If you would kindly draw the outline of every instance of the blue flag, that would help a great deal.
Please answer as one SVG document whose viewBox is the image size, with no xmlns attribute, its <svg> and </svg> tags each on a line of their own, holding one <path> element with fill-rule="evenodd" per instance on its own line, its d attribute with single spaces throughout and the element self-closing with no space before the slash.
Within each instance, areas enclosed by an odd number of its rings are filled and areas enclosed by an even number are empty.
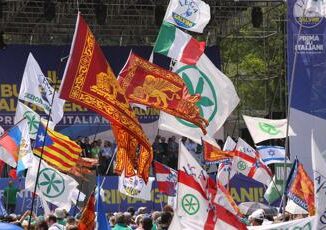
<svg viewBox="0 0 326 230">
<path fill-rule="evenodd" d="M 103 205 L 101 200 L 100 189 L 101 182 L 100 177 L 97 177 L 97 189 L 96 202 L 97 220 L 97 229 L 106 230 L 111 230 L 111 228 L 109 224 L 103 208 Z"/>
</svg>

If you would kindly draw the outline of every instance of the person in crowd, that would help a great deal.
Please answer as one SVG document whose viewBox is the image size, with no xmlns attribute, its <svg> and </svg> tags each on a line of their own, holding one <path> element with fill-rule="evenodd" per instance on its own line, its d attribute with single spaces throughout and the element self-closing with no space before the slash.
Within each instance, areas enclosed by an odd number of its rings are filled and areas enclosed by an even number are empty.
<svg viewBox="0 0 326 230">
<path fill-rule="evenodd" d="M 161 162 L 166 164 L 166 163 L 168 160 L 168 145 L 166 141 L 165 137 L 161 137 L 159 145 L 159 154 L 161 158 Z"/>
<path fill-rule="evenodd" d="M 47 222 L 44 220 L 40 220 L 42 221 L 38 221 L 36 224 L 36 229 L 39 230 L 48 230 L 49 228 Z"/>
<path fill-rule="evenodd" d="M 10 180 L 7 187 L 5 187 L 3 195 L 4 196 L 4 200 L 6 207 L 7 212 L 10 214 L 15 212 L 16 206 L 17 197 L 17 193 L 19 193 L 20 189 L 19 189 L 14 185 L 13 181 Z"/>
<path fill-rule="evenodd" d="M 118 213 L 116 216 L 116 223 L 112 229 L 113 230 L 131 230 L 131 229 L 126 223 L 126 219 L 123 213 Z"/>
<path fill-rule="evenodd" d="M 83 155 L 84 157 L 91 158 L 91 146 L 89 142 L 89 138 L 87 137 L 85 137 L 83 143 L 82 142 Z"/>
<path fill-rule="evenodd" d="M 143 230 L 152 230 L 153 224 L 152 218 L 149 216 L 144 216 L 144 217 L 141 221 L 141 225 Z"/>
<path fill-rule="evenodd" d="M 130 206 L 132 207 L 128 207 L 127 212 L 128 212 L 132 215 L 130 216 L 134 216 L 135 212 L 136 211 L 134 207 Z"/>
<path fill-rule="evenodd" d="M 160 137 L 161 139 L 160 135 L 157 135 L 155 138 L 155 139 L 152 145 L 154 157 L 155 160 L 161 162 L 162 159 L 160 153 L 159 144 L 160 146 Z"/>
<path fill-rule="evenodd" d="M 98 145 L 97 141 L 93 141 L 91 145 L 91 158 L 94 158 L 95 159 L 99 157 L 100 151 L 100 147 Z"/>
<path fill-rule="evenodd" d="M 167 230 L 169 227 L 173 217 L 171 213 L 172 212 L 166 212 L 164 210 L 160 216 L 156 221 L 157 225 L 157 230 Z"/>
<path fill-rule="evenodd" d="M 177 165 L 178 149 L 179 147 L 177 141 L 176 143 L 176 138 L 177 137 L 173 136 L 169 138 L 168 143 L 168 156 L 169 158 L 168 165 L 172 168 L 176 169 Z"/>
<path fill-rule="evenodd" d="M 216 141 L 218 145 L 220 148 L 221 149 L 223 149 L 224 145 L 224 141 L 221 139 L 219 139 Z"/>
<path fill-rule="evenodd" d="M 136 226 L 135 229 L 138 230 L 142 230 L 142 225 L 141 224 L 143 217 L 144 219 L 144 214 L 140 214 L 136 216 L 135 221 Z"/>
<path fill-rule="evenodd" d="M 65 210 L 60 208 L 56 208 L 54 214 L 56 218 L 56 221 L 58 225 L 62 225 L 61 226 L 59 226 L 63 228 L 66 224 L 66 219 L 65 221 L 66 215 Z"/>
<path fill-rule="evenodd" d="M 100 153 L 100 161 L 101 171 L 102 175 L 105 175 L 110 162 L 112 157 L 113 157 L 113 152 L 112 145 L 110 141 L 104 141 L 104 145 Z M 109 172 L 108 174 L 111 175 L 112 170 L 111 168 Z M 114 167 L 110 167 L 112 168 Z"/>
<path fill-rule="evenodd" d="M 263 221 L 264 221 L 265 213 L 263 209 L 259 209 L 255 210 L 250 216 L 249 214 L 249 222 L 251 226 L 258 226 L 262 225 Z"/>
</svg>

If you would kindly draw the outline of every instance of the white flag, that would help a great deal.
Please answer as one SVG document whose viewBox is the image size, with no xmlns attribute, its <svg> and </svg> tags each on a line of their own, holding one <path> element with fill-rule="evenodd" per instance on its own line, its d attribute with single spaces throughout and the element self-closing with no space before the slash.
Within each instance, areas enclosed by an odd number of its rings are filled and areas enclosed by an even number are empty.
<svg viewBox="0 0 326 230">
<path fill-rule="evenodd" d="M 232 159 L 228 160 L 230 161 L 226 161 L 219 164 L 218 171 L 216 178 L 216 180 L 220 182 L 224 186 L 228 184 L 231 179 L 232 179 L 236 172 L 237 171 L 232 170 Z M 223 147 L 223 151 L 233 151 L 235 148 L 237 143 L 229 136 L 228 136 Z"/>
<path fill-rule="evenodd" d="M 325 0 L 307 0 L 306 3 L 306 8 L 303 16 L 310 17 L 325 17 L 326 15 L 326 4 Z M 303 3 L 303 8 L 304 6 L 304 1 Z"/>
<path fill-rule="evenodd" d="M 252 117 L 243 115 L 244 120 L 252 137 L 252 138 L 256 144 L 265 140 L 274 139 L 285 138 L 286 136 L 287 119 L 281 119 L 277 120 L 267 119 L 256 117 Z M 296 135 L 291 128 L 290 126 L 289 128 L 289 136 L 294 136 Z"/>
<path fill-rule="evenodd" d="M 325 229 L 326 227 L 326 216 L 325 218 L 326 205 L 326 153 L 325 149 L 319 149 L 319 145 L 317 145 L 317 141 L 315 137 L 312 135 L 311 139 L 312 153 L 312 161 L 314 176 L 315 204 L 316 202 L 316 217 L 317 215 L 316 222 L 315 222 L 318 227 L 318 229 Z M 323 137 L 318 140 L 319 141 L 324 141 Z"/>
<path fill-rule="evenodd" d="M 39 114 L 38 114 L 33 110 L 27 106 L 23 103 L 18 101 L 16 109 L 16 113 L 14 118 L 14 122 L 15 124 L 24 118 L 27 120 L 30 138 L 32 139 L 36 139 L 36 135 L 38 130 L 40 119 L 44 120 L 46 124 L 46 121 L 42 118 L 41 118 Z M 49 127 L 53 130 L 55 126 L 53 122 L 49 121 Z"/>
<path fill-rule="evenodd" d="M 197 93 L 201 95 L 201 99 L 197 104 L 200 110 L 201 115 L 209 121 L 209 126 L 206 128 L 208 136 L 213 137 L 222 126 L 227 118 L 235 108 L 239 102 L 239 99 L 233 84 L 230 79 L 214 66 L 214 65 L 204 53 L 195 66 L 186 65 L 181 63 L 177 63 L 172 70 L 177 73 L 182 77 L 186 84 L 190 94 L 195 94 Z M 191 123 L 175 117 L 161 111 L 159 122 L 159 128 L 165 130 L 176 133 L 176 134 L 187 137 L 200 144 L 201 144 L 201 137 L 203 137 L 202 131 L 196 126 Z"/>
<path fill-rule="evenodd" d="M 73 178 L 60 172 L 56 169 L 50 166 L 42 160 L 40 169 L 39 176 L 36 193 L 42 195 L 45 200 L 59 207 L 69 211 L 71 207 L 71 202 L 73 197 L 73 193 L 76 188 L 78 184 Z M 38 167 L 40 158 L 33 156 L 33 167 L 28 169 L 25 181 L 25 188 L 30 191 L 34 192 L 35 183 L 37 175 Z"/>
<path fill-rule="evenodd" d="M 59 95 L 54 90 L 42 72 L 42 71 L 36 60 L 34 58 L 31 52 L 28 57 L 24 72 L 22 81 L 19 95 L 19 99 L 32 103 L 44 109 L 45 113 L 49 114 L 50 109 L 53 96 L 55 94 L 54 96 L 51 114 L 52 121 L 56 124 L 59 123 L 63 116 L 63 108 L 65 101 L 59 98 Z"/>
<path fill-rule="evenodd" d="M 256 150 L 252 147 L 245 141 L 241 138 L 239 137 L 235 148 L 236 150 L 247 154 L 252 157 L 256 157 Z"/>
<path fill-rule="evenodd" d="M 200 0 L 171 0 L 167 8 L 164 20 L 175 25 L 187 30 L 202 33 L 205 27 L 210 20 L 210 6 L 204 2 Z"/>
<path fill-rule="evenodd" d="M 19 174 L 24 170 L 31 167 L 33 163 L 33 154 L 31 146 L 29 131 L 28 123 L 26 119 L 17 124 L 21 132 L 21 138 L 19 148 L 18 160 L 17 167 L 17 174 Z"/>
<path fill-rule="evenodd" d="M 126 177 L 125 178 L 124 171 L 121 176 L 119 178 L 119 192 L 128 196 L 145 200 L 151 200 L 151 193 L 153 181 L 156 179 L 154 177 L 150 177 L 146 185 L 144 181 L 144 180 L 138 176 Z"/>
<path fill-rule="evenodd" d="M 0 126 L 0 135 L 1 137 L 4 132 L 4 129 Z"/>
<path fill-rule="evenodd" d="M 270 164 L 277 163 L 283 163 L 285 160 L 285 148 L 280 146 L 256 146 L 256 148 L 260 155 L 263 162 L 268 165 Z M 287 157 L 287 162 L 290 162 L 288 158 Z"/>
</svg>

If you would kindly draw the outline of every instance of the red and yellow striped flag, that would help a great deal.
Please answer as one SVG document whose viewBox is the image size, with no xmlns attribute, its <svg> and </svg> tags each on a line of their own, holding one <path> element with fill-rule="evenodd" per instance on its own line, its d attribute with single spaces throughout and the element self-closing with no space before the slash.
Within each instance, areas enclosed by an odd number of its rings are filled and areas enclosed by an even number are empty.
<svg viewBox="0 0 326 230">
<path fill-rule="evenodd" d="M 71 140 L 66 136 L 62 134 L 48 128 L 46 133 L 45 129 L 44 124 L 40 123 L 37 135 L 35 146 L 33 151 L 37 156 L 41 156 L 43 144 L 44 146 L 42 158 L 55 167 L 60 170 L 65 171 L 69 171 L 72 167 L 76 166 L 76 164 L 80 156 L 79 155 L 82 150 L 80 146 L 75 142 Z"/>
</svg>

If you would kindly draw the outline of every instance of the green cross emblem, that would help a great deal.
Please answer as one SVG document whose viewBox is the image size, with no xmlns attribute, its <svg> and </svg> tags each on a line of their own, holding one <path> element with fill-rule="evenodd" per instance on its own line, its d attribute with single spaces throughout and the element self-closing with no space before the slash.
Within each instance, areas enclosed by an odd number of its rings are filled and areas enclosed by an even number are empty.
<svg viewBox="0 0 326 230">
<path fill-rule="evenodd" d="M 199 69 L 195 66 L 190 65 L 188 66 L 184 66 L 180 68 L 175 72 L 182 77 L 187 87 L 190 94 L 192 95 L 197 94 L 201 94 L 201 99 L 195 104 L 198 106 L 201 116 L 205 118 L 210 122 L 215 116 L 218 110 L 217 103 L 218 97 L 217 99 L 217 94 L 216 90 L 213 85 L 208 76 L 207 76 Z M 197 126 L 187 121 L 177 118 L 178 121 L 184 125 L 195 128 Z"/>
<path fill-rule="evenodd" d="M 258 125 L 261 130 L 262 131 L 270 135 L 276 135 L 280 133 L 281 131 L 279 130 L 273 125 L 267 123 L 261 122 L 259 122 Z"/>
<path fill-rule="evenodd" d="M 199 201 L 194 195 L 190 194 L 185 194 L 187 195 L 183 196 L 181 204 L 183 209 L 187 214 L 192 215 L 196 214 L 199 210 L 200 206 Z"/>
<path fill-rule="evenodd" d="M 45 196 L 49 198 L 55 198 L 59 196 L 64 192 L 65 188 L 64 178 L 58 173 L 54 170 L 50 168 L 45 168 L 40 171 L 39 176 L 38 185 L 37 183 L 38 188 L 42 193 Z"/>
<path fill-rule="evenodd" d="M 239 161 L 237 164 L 238 169 L 241 171 L 245 170 L 247 166 L 245 162 L 243 161 Z"/>
<path fill-rule="evenodd" d="M 27 120 L 28 125 L 30 134 L 35 134 L 37 133 L 40 120 L 39 120 L 37 115 L 31 111 L 26 111 L 23 115 Z"/>
</svg>

